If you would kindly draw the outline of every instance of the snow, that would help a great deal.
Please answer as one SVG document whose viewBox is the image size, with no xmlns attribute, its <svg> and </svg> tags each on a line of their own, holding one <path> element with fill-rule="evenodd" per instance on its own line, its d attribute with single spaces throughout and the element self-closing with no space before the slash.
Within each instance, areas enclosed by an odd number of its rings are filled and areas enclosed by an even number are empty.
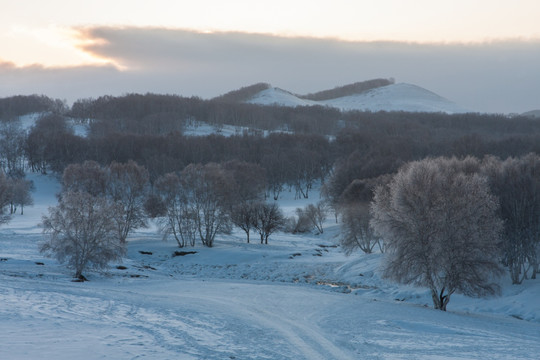
<svg viewBox="0 0 540 360">
<path fill-rule="evenodd" d="M 68 118 L 67 123 L 73 130 L 74 134 L 78 136 L 85 137 L 88 135 L 89 129 L 88 123 L 80 120 L 81 119 Z M 29 131 L 31 127 L 33 127 L 39 118 L 45 114 L 43 113 L 31 113 L 29 114 L 23 115 L 19 117 L 19 120 L 23 129 Z"/>
<path fill-rule="evenodd" d="M 212 125 L 204 122 L 198 121 L 189 121 L 186 125 L 183 130 L 183 136 L 198 136 L 221 135 L 227 137 L 237 135 L 241 135 L 245 132 L 250 133 L 254 131 L 247 127 L 235 126 L 226 124 L 219 126 Z"/>
<path fill-rule="evenodd" d="M 340 109 L 344 111 L 352 110 L 379 111 L 396 111 L 419 112 L 463 113 L 467 111 L 456 104 L 434 93 L 415 85 L 403 83 L 398 83 L 374 89 L 364 93 L 330 100 L 323 102 L 323 103 Z"/>
<path fill-rule="evenodd" d="M 262 91 L 247 102 L 251 103 L 265 105 L 277 105 L 294 107 L 299 106 L 306 106 L 317 105 L 337 108 L 343 111 L 349 111 L 353 110 L 377 112 L 382 111 L 432 112 L 455 113 L 462 113 L 467 112 L 467 110 L 448 100 L 430 91 L 415 85 L 404 83 L 399 83 L 377 88 L 360 94 L 321 101 L 314 101 L 300 98 L 286 91 L 276 88 L 270 88 Z"/>
<path fill-rule="evenodd" d="M 305 106 L 320 105 L 317 101 L 302 99 L 291 93 L 286 91 L 279 88 L 271 87 L 260 92 L 247 101 L 249 103 L 264 105 L 274 105 L 294 107 L 299 106 Z"/>
<path fill-rule="evenodd" d="M 282 233 L 271 235 L 268 246 L 257 243 L 257 236 L 252 233 L 252 244 L 247 244 L 241 231 L 219 237 L 214 248 L 197 247 L 178 249 L 173 241 L 163 242 L 153 226 L 135 233 L 130 239 L 126 259 L 101 272 L 86 272 L 89 282 L 71 283 L 71 272 L 52 259 L 44 258 L 37 248 L 43 240 L 38 224 L 47 207 L 55 204 L 59 186 L 55 177 L 30 175 L 36 186 L 35 206 L 25 208 L 25 215 L 16 215 L 11 222 L 0 229 L 0 345 L 6 359 L 346 359 L 534 359 L 540 352 L 540 281 L 528 280 L 521 286 L 511 286 L 507 277 L 503 281 L 503 296 L 494 298 L 474 299 L 454 294 L 446 312 L 432 309 L 429 295 L 425 289 L 393 284 L 380 279 L 378 268 L 383 254 L 345 256 L 336 245 L 340 230 L 330 215 L 323 234 L 294 235 Z M 320 200 L 314 191 L 308 199 L 294 200 L 294 194 L 285 192 L 279 202 L 290 216 L 296 207 Z M 197 252 L 183 256 L 172 256 L 180 250 Z"/>
</svg>

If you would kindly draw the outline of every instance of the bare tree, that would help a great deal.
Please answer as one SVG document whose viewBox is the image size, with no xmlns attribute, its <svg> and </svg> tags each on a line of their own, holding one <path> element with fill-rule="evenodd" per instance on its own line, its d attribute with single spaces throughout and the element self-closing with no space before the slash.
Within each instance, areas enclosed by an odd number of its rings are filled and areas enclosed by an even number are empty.
<svg viewBox="0 0 540 360">
<path fill-rule="evenodd" d="M 24 206 L 33 205 L 33 200 L 30 193 L 34 190 L 34 185 L 32 181 L 26 180 L 22 178 L 18 178 L 14 179 L 9 179 L 10 185 L 10 190 L 11 214 L 15 213 L 19 206 L 21 210 L 19 214 L 24 215 Z"/>
<path fill-rule="evenodd" d="M 165 240 L 171 233 L 177 242 L 178 246 L 181 248 L 188 245 L 194 246 L 196 237 L 196 222 L 187 200 L 187 196 L 185 190 L 179 177 L 175 174 L 170 173 L 159 178 L 156 182 L 155 186 L 157 195 L 160 197 L 165 209 L 165 215 L 161 222 L 161 231 L 164 235 Z M 159 203 L 156 207 L 162 207 Z"/>
<path fill-rule="evenodd" d="M 233 196 L 235 202 L 241 202 L 261 200 L 264 194 L 266 184 L 265 175 L 265 170 L 260 166 L 256 164 L 235 160 L 222 163 L 221 167 L 232 176 L 233 184 L 234 187 L 232 196 Z"/>
<path fill-rule="evenodd" d="M 288 157 L 280 147 L 276 145 L 275 147 L 269 148 L 267 153 L 261 158 L 261 164 L 264 168 L 266 172 L 267 188 L 268 194 L 273 196 L 274 200 L 278 199 L 286 184 L 290 174 L 292 165 Z M 279 140 L 279 136 L 278 138 L 275 140 Z"/>
<path fill-rule="evenodd" d="M 79 151 L 79 147 L 84 144 L 85 139 L 74 135 L 73 129 L 68 125 L 65 118 L 57 114 L 49 114 L 41 116 L 30 130 L 27 137 L 25 146 L 26 154 L 32 170 L 46 173 L 47 169 L 60 173 L 64 170 L 67 165 L 73 163 L 80 162 L 84 159 L 78 159 Z"/>
<path fill-rule="evenodd" d="M 118 213 L 117 206 L 103 197 L 96 197 L 84 192 L 66 192 L 61 198 L 57 206 L 49 209 L 49 215 L 43 217 L 42 227 L 44 232 L 49 238 L 42 245 L 39 251 L 57 259 L 60 263 L 67 263 L 68 267 L 74 269 L 76 279 L 84 280 L 83 271 L 89 268 L 103 268 L 111 261 L 120 259 L 125 252 L 125 245 L 118 236 L 115 219 Z"/>
<path fill-rule="evenodd" d="M 365 203 L 351 203 L 341 208 L 342 214 L 342 223 L 341 231 L 342 231 L 340 243 L 346 254 L 349 255 L 358 248 L 366 254 L 372 253 L 377 244 L 382 253 L 384 251 L 379 237 L 375 235 L 373 229 L 370 225 L 370 220 L 369 205 Z"/>
<path fill-rule="evenodd" d="M 472 296 L 482 296 L 496 293 L 499 288 L 492 280 L 501 273 L 498 261 L 499 251 L 498 246 L 503 223 L 497 215 L 498 205 L 496 198 L 490 194 L 486 178 L 476 174 L 466 174 L 457 170 L 448 159 L 438 158 L 409 163 L 398 172 L 388 186 L 377 188 L 372 206 L 373 218 L 371 223 L 377 235 L 382 236 L 387 248 L 384 269 L 384 276 L 402 283 L 410 283 L 429 287 L 435 308 L 445 310 L 452 294 L 457 291 Z"/>
<path fill-rule="evenodd" d="M 237 204 L 232 207 L 231 212 L 231 220 L 233 224 L 243 230 L 246 234 L 247 239 L 247 243 L 250 243 L 250 232 L 256 220 L 256 203 L 247 201 L 245 201 Z"/>
<path fill-rule="evenodd" d="M 94 161 L 86 161 L 81 164 L 72 164 L 65 168 L 62 178 L 62 192 L 85 192 L 93 196 L 105 196 L 107 187 L 107 175 L 106 170 Z"/>
<path fill-rule="evenodd" d="M 189 209 L 189 213 L 194 216 L 199 237 L 203 245 L 208 247 L 212 247 L 217 233 L 229 233 L 231 229 L 230 212 L 229 212 L 231 201 L 231 191 L 233 188 L 233 181 L 231 176 L 219 165 L 214 163 L 210 163 L 205 165 L 195 164 L 188 165 L 181 173 L 182 186 L 185 194 L 185 200 Z"/>
<path fill-rule="evenodd" d="M 260 235 L 261 244 L 268 244 L 268 239 L 271 234 L 278 230 L 283 226 L 284 222 L 284 216 L 277 203 L 273 202 L 274 203 L 258 203 L 255 209 L 256 217 L 253 226 Z"/>
<path fill-rule="evenodd" d="M 324 232 L 323 224 L 326 219 L 327 209 L 326 211 L 326 206 L 323 202 L 319 202 L 315 205 L 310 203 L 303 208 L 297 208 L 296 211 L 297 218 L 295 222 L 293 232 L 308 232 L 314 229 L 320 234 Z"/>
<path fill-rule="evenodd" d="M 173 234 L 181 248 L 188 243 L 194 244 L 195 235 L 199 238 L 204 246 L 212 247 L 217 233 L 229 233 L 231 229 L 231 221 L 230 216 L 232 189 L 234 189 L 233 181 L 229 173 L 216 163 L 210 163 L 205 165 L 193 164 L 186 167 L 179 176 L 172 174 L 165 175 L 156 182 L 156 188 L 167 208 L 167 220 L 162 226 L 165 235 Z"/>
<path fill-rule="evenodd" d="M 93 196 L 106 197 L 110 199 L 118 205 L 117 230 L 121 240 L 125 242 L 132 230 L 146 226 L 146 215 L 144 211 L 144 202 L 149 178 L 148 171 L 143 167 L 132 161 L 125 163 L 112 162 L 108 167 L 103 167 L 94 161 L 86 161 L 81 164 L 71 164 L 64 171 L 62 179 L 63 192 L 85 192 Z"/>
<path fill-rule="evenodd" d="M 501 216 L 504 221 L 503 252 L 503 262 L 509 269 L 513 284 L 520 284 L 531 272 L 531 277 L 535 279 L 539 261 L 537 255 L 540 244 L 540 156 L 533 154 L 529 154 L 520 158 L 509 158 L 504 161 L 491 157 L 484 162 L 484 171 L 488 176 L 492 191 L 499 197 Z"/>
<path fill-rule="evenodd" d="M 3 171 L 11 176 L 19 172 L 24 173 L 24 166 L 25 154 L 24 147 L 26 140 L 26 132 L 22 127 L 20 121 L 14 120 L 0 123 L 0 164 Z"/>
<path fill-rule="evenodd" d="M 247 243 L 250 243 L 250 234 L 255 218 L 255 203 L 259 201 L 263 198 L 265 189 L 265 170 L 258 165 L 251 163 L 243 162 L 236 160 L 232 160 L 221 165 L 223 169 L 232 176 L 231 198 L 230 218 L 233 224 L 241 229 L 246 233 Z"/>
<path fill-rule="evenodd" d="M 292 216 L 291 218 L 287 220 L 288 222 L 286 229 L 294 234 L 301 233 L 305 233 L 309 232 L 313 229 L 313 225 L 311 221 L 308 217 L 306 213 L 306 208 L 297 208 L 295 211 L 296 217 Z"/>
<path fill-rule="evenodd" d="M 8 208 L 10 204 L 11 200 L 11 185 L 9 180 L 1 170 L 0 172 L 0 225 L 7 223 L 11 219 Z"/>
<path fill-rule="evenodd" d="M 305 212 L 307 217 L 311 223 L 317 230 L 321 235 L 324 231 L 323 223 L 326 220 L 327 212 L 324 202 L 321 201 L 316 204 L 310 204 L 306 206 Z"/>
<path fill-rule="evenodd" d="M 124 164 L 112 162 L 107 169 L 106 186 L 106 193 L 119 207 L 121 213 L 118 219 L 117 228 L 121 241 L 125 242 L 128 235 L 135 229 L 147 227 L 146 215 L 144 211 L 144 202 L 149 179 L 149 175 L 147 170 L 133 161 Z"/>
</svg>

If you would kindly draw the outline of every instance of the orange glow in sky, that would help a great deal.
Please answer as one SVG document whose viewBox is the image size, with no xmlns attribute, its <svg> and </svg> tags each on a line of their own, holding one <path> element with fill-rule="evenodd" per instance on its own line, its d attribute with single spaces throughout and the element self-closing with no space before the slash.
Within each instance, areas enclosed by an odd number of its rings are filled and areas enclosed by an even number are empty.
<svg viewBox="0 0 540 360">
<path fill-rule="evenodd" d="M 0 62 L 11 62 L 18 66 L 37 64 L 44 66 L 72 66 L 84 64 L 102 64 L 108 60 L 96 58 L 78 48 L 82 39 L 78 38 L 76 29 L 82 27 L 111 26 L 163 27 L 207 31 L 234 31 L 273 34 L 283 36 L 300 36 L 332 38 L 354 41 L 372 41 L 383 40 L 413 42 L 480 42 L 504 39 L 514 39 L 527 40 L 540 39 L 540 0 L 459 0 L 447 1 L 421 0 L 334 0 L 330 1 L 308 0 L 274 0 L 270 1 L 238 0 L 199 0 L 195 1 L 155 0 L 151 2 L 143 0 L 96 0 L 92 1 L 74 0 L 21 0 L 17 1 L 5 1 L 0 12 Z"/>
</svg>

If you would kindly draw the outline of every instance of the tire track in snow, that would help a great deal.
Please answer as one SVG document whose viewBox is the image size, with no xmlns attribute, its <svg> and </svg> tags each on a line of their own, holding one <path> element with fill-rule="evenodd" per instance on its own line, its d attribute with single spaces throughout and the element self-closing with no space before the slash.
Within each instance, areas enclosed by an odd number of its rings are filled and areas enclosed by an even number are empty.
<svg viewBox="0 0 540 360">
<path fill-rule="evenodd" d="M 298 359 L 298 355 L 302 355 L 304 359 L 314 360 L 319 359 L 323 360 L 330 359 L 354 359 L 353 355 L 347 353 L 326 338 L 319 328 L 314 324 L 304 325 L 305 319 L 291 319 L 285 316 L 279 311 L 268 310 L 251 304 L 241 303 L 232 303 L 220 297 L 204 295 L 204 297 L 198 296 L 188 296 L 191 298 L 203 299 L 205 301 L 210 301 L 220 306 L 225 307 L 234 315 L 241 319 L 246 323 L 256 323 L 266 328 L 273 329 L 273 332 L 282 336 L 293 348 L 301 354 L 295 355 L 289 354 L 288 358 Z M 254 302 L 258 302 L 256 297 Z M 188 297 L 186 294 L 182 297 Z"/>
</svg>

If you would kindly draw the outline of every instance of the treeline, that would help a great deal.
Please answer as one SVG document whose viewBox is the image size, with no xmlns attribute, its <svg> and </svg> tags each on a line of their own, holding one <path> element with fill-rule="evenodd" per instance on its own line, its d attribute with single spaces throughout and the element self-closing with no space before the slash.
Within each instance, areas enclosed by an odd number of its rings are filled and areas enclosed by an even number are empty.
<svg viewBox="0 0 540 360">
<path fill-rule="evenodd" d="M 203 122 L 218 127 L 226 124 L 260 130 L 281 131 L 328 136 L 335 136 L 345 129 L 354 129 L 363 133 L 367 137 L 380 137 L 417 138 L 426 142 L 458 140 L 469 143 L 467 151 L 480 152 L 491 151 L 482 149 L 483 144 L 478 144 L 477 139 L 484 141 L 505 138 L 510 142 L 516 138 L 540 133 L 540 125 L 537 119 L 484 114 L 461 114 L 386 112 L 371 113 L 359 111 L 341 112 L 337 109 L 319 106 L 294 107 L 266 106 L 214 99 L 206 100 L 195 97 L 188 98 L 174 95 L 142 94 L 130 94 L 123 96 L 103 96 L 96 99 L 82 99 L 75 102 L 70 109 L 61 101 L 48 98 L 44 96 L 17 96 L 0 99 L 0 120 L 5 120 L 28 113 L 39 112 L 47 112 L 58 113 L 91 124 L 90 134 L 101 136 L 111 133 L 123 133 L 164 135 L 173 132 L 181 132 L 186 125 L 193 122 Z M 267 84 L 257 84 L 262 88 Z"/>
<path fill-rule="evenodd" d="M 152 183 L 160 176 L 166 173 L 181 171 L 190 164 L 222 163 L 233 160 L 238 160 L 260 165 L 264 170 L 268 186 L 268 195 L 276 198 L 287 187 L 295 190 L 299 196 L 307 197 L 314 183 L 323 180 L 330 170 L 333 162 L 331 144 L 326 138 L 316 135 L 310 135 L 275 133 L 268 136 L 256 135 L 244 135 L 228 137 L 213 135 L 198 137 L 189 137 L 176 133 L 164 135 L 144 135 L 111 133 L 101 136 L 93 136 L 83 137 L 75 135 L 66 123 L 65 119 L 57 115 L 46 115 L 39 119 L 26 136 L 20 137 L 29 167 L 34 171 L 46 172 L 52 171 L 60 174 L 70 164 L 92 160 L 102 165 L 107 165 L 114 161 L 122 164 L 131 160 L 148 169 Z"/>
<path fill-rule="evenodd" d="M 67 108 L 66 104 L 60 100 L 54 99 L 41 95 L 31 95 L 27 96 L 20 95 L 4 98 L 0 98 L 0 120 L 10 120 L 15 117 L 31 113 L 48 112 L 65 112 Z"/>
<path fill-rule="evenodd" d="M 291 108 L 275 106 L 268 107 L 259 105 L 228 101 L 229 95 L 225 99 L 205 100 L 196 97 L 188 98 L 173 95 L 139 94 L 130 94 L 120 97 L 105 96 L 94 99 L 84 99 L 76 101 L 67 115 L 74 118 L 85 119 L 91 119 L 91 132 L 102 135 L 107 132 L 116 132 L 146 134 L 165 134 L 172 131 L 180 131 L 188 123 L 195 121 L 207 123 L 218 127 L 225 124 L 263 130 L 283 130 L 301 133 L 327 135 L 337 133 L 341 116 L 337 109 L 318 107 L 307 107 Z"/>
<path fill-rule="evenodd" d="M 384 79 L 375 79 L 361 82 L 357 82 L 352 84 L 337 87 L 333 89 L 318 92 L 299 96 L 302 98 L 318 101 L 328 100 L 351 95 L 358 94 L 377 88 L 394 84 L 394 79 Z"/>
<path fill-rule="evenodd" d="M 214 98 L 213 100 L 220 102 L 236 103 L 243 102 L 250 100 L 252 97 L 260 92 L 270 88 L 272 85 L 265 83 L 259 83 L 244 87 L 237 90 L 234 90 L 220 96 Z"/>
<path fill-rule="evenodd" d="M 92 160 L 102 165 L 133 160 L 147 168 L 152 182 L 162 174 L 181 170 L 189 164 L 241 160 L 262 166 L 276 195 L 287 185 L 296 187 L 300 193 L 308 191 L 314 179 L 323 179 L 328 173 L 333 173 L 325 189 L 332 199 L 337 199 L 354 179 L 374 179 L 385 174 L 394 173 L 404 163 L 430 156 L 474 156 L 480 158 L 486 155 L 494 155 L 502 158 L 540 152 L 540 120 L 521 117 L 508 118 L 502 115 L 472 114 L 437 114 L 396 112 L 388 113 L 350 112 L 342 113 L 334 109 L 319 107 L 300 107 L 294 108 L 227 103 L 168 95 L 131 94 L 119 97 L 106 96 L 95 99 L 78 100 L 66 114 L 50 110 L 54 100 L 49 101 L 48 111 L 27 131 L 15 125 L 4 122 L 0 131 L 1 165 L 7 174 L 28 163 L 32 170 L 62 173 L 69 164 Z M 231 124 L 256 129 L 287 130 L 265 136 L 253 130 L 228 138 L 217 135 L 190 137 L 181 135 L 185 124 L 195 121 L 216 125 Z M 67 118 L 90 122 L 88 136 L 77 136 L 66 122 Z"/>
<path fill-rule="evenodd" d="M 3 123 L 0 133 L 1 164 L 6 174 L 20 171 L 27 164 L 34 171 L 62 173 L 69 164 L 92 160 L 106 166 L 114 161 L 123 163 L 132 160 L 148 169 L 151 181 L 168 172 L 180 171 L 189 164 L 238 160 L 257 164 L 264 168 L 268 179 L 269 192 L 276 197 L 287 186 L 306 196 L 315 181 L 325 179 L 328 174 L 332 175 L 326 184 L 325 190 L 334 203 L 350 183 L 357 179 L 373 179 L 396 171 L 403 163 L 431 156 L 477 156 L 494 155 L 502 158 L 540 152 L 540 121 L 522 118 L 507 119 L 501 116 L 476 115 L 442 116 L 438 122 L 436 114 L 430 121 L 430 114 L 392 114 L 370 114 L 381 118 L 362 121 L 362 126 L 343 129 L 334 139 L 314 134 L 290 133 L 272 133 L 266 136 L 249 132 L 231 137 L 216 135 L 194 137 L 184 136 L 178 131 L 161 134 L 149 134 L 132 131 L 106 129 L 96 130 L 103 121 L 97 121 L 91 125 L 88 136 L 77 136 L 62 115 L 50 113 L 43 116 L 27 131 L 11 123 Z M 113 120 L 117 125 L 123 122 Z"/>
<path fill-rule="evenodd" d="M 454 114 L 432 113 L 384 112 L 375 113 L 358 111 L 342 112 L 333 108 L 318 106 L 290 107 L 259 105 L 165 95 L 147 94 L 131 94 L 120 97 L 105 96 L 97 99 L 85 99 L 75 102 L 67 115 L 74 118 L 91 119 L 93 132 L 100 134 L 111 132 L 164 134 L 171 131 L 180 131 L 185 124 L 196 121 L 218 126 L 226 124 L 263 130 L 284 130 L 299 133 L 319 134 L 325 136 L 336 135 L 344 129 L 355 129 L 364 132 L 366 136 L 391 136 L 421 138 L 426 141 L 456 140 L 465 136 L 479 136 L 483 139 L 504 138 L 540 133 L 540 124 L 536 119 L 489 114 Z"/>
</svg>

